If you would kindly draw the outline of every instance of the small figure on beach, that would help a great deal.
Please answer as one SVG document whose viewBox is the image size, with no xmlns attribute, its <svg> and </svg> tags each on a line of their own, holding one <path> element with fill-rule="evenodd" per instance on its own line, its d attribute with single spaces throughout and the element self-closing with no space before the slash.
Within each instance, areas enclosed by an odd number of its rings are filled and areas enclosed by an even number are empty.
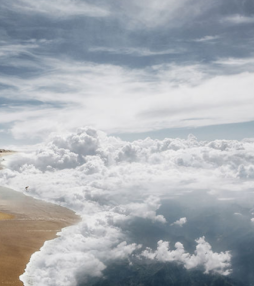
<svg viewBox="0 0 254 286">
<path fill-rule="evenodd" d="M 29 187 L 30 186 L 26 186 L 25 189 L 27 191 Z"/>
</svg>

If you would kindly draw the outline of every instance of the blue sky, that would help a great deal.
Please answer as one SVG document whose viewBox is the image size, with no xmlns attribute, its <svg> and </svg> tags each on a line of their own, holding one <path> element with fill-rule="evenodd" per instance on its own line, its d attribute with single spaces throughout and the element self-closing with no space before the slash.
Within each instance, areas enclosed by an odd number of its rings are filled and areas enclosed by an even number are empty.
<svg viewBox="0 0 254 286">
<path fill-rule="evenodd" d="M 189 133 L 193 133 L 202 140 L 223 139 L 241 139 L 245 137 L 253 137 L 254 105 L 254 56 L 253 52 L 254 36 L 254 2 L 250 0 L 227 0 L 223 1 L 209 0 L 158 0 L 120 1 L 42 0 L 0 1 L 0 127 L 2 144 L 21 144 L 39 142 L 53 132 L 64 132 L 88 125 L 129 140 L 133 138 L 175 136 L 186 137 Z"/>
</svg>

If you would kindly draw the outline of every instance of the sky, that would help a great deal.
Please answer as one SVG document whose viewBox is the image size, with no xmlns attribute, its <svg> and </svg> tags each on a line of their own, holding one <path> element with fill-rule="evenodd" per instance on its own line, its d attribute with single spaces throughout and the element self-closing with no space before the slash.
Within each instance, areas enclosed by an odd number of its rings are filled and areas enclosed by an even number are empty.
<svg viewBox="0 0 254 286">
<path fill-rule="evenodd" d="M 190 132 L 202 140 L 227 139 L 241 139 L 253 136 L 254 126 L 254 92 L 254 56 L 253 52 L 254 36 L 254 2 L 250 0 L 227 0 L 223 1 L 211 0 L 142 0 L 136 1 L 66 0 L 46 1 L 19 0 L 7 1 L 0 0 L 0 133 L 2 146 L 32 144 L 42 141 L 51 134 L 71 132 L 82 126 L 90 126 L 126 140 L 143 139 L 148 136 L 152 138 L 178 137 L 186 138 Z"/>
</svg>

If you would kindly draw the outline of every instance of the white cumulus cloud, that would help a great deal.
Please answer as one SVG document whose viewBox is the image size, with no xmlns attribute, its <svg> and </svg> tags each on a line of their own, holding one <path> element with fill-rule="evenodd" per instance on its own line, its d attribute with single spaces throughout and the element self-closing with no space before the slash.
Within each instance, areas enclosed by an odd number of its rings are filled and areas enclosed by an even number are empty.
<svg viewBox="0 0 254 286">
<path fill-rule="evenodd" d="M 158 247 L 154 252 L 149 248 L 142 252 L 141 256 L 146 257 L 146 258 L 163 262 L 170 262 L 175 261 L 183 264 L 185 268 L 190 269 L 199 266 L 203 266 L 205 270 L 205 273 L 216 272 L 227 276 L 230 272 L 230 264 L 231 256 L 229 252 L 223 252 L 219 253 L 213 252 L 209 243 L 205 241 L 205 237 L 202 237 L 196 240 L 197 244 L 195 254 L 192 255 L 186 252 L 182 243 L 178 242 L 175 245 L 176 250 L 169 250 L 169 242 L 163 241 L 162 240 L 158 242 Z"/>
<path fill-rule="evenodd" d="M 126 227 L 141 221 L 152 223 L 160 227 L 169 227 L 167 220 L 160 212 L 160 207 L 165 199 L 174 199 L 187 192 L 198 190 L 206 191 L 217 199 L 232 198 L 240 192 L 248 191 L 254 187 L 253 173 L 254 163 L 254 140 L 235 141 L 219 140 L 210 142 L 198 141 L 193 135 L 185 139 L 175 139 L 153 140 L 149 138 L 132 142 L 126 142 L 89 127 L 84 127 L 72 133 L 60 134 L 53 134 L 42 143 L 7 158 L 5 162 L 8 167 L 0 172 L 0 183 L 31 196 L 70 208 L 81 216 L 82 220 L 78 225 L 63 230 L 58 238 L 45 244 L 41 251 L 33 255 L 22 278 L 28 286 L 28 277 L 33 276 L 36 285 L 59 285 L 74 286 L 79 275 L 85 280 L 92 276 L 100 276 L 109 262 L 118 259 L 126 259 L 141 252 L 141 245 L 131 239 L 125 231 Z M 207 242 L 202 238 L 197 241 L 196 254 L 192 255 L 185 252 L 182 244 L 177 244 L 176 255 L 183 253 L 182 263 L 188 268 L 204 265 L 206 272 L 213 271 L 226 274 L 231 257 L 228 252 L 214 253 Z M 167 249 L 167 244 L 161 241 L 159 249 Z M 231 191 L 230 195 L 224 196 L 224 190 Z M 184 217 L 179 220 L 179 224 L 185 222 Z M 147 254 L 155 256 L 151 250 Z M 24 190 L 29 184 L 29 191 Z M 168 256 L 173 255 L 168 250 Z"/>
<path fill-rule="evenodd" d="M 181 227 L 187 222 L 187 221 L 186 217 L 182 217 L 184 218 L 181 218 L 170 225 L 177 225 Z"/>
</svg>

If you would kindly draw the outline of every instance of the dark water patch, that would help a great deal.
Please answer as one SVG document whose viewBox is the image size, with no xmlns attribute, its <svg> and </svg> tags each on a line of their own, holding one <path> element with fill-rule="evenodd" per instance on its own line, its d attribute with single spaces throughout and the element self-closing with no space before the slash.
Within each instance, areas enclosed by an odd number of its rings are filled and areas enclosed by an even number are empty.
<svg viewBox="0 0 254 286">
<path fill-rule="evenodd" d="M 181 266 L 174 263 L 152 263 L 148 264 L 139 262 L 131 266 L 128 262 L 112 263 L 104 272 L 102 278 L 95 278 L 91 279 L 85 283 L 83 282 L 81 276 L 77 286 L 83 286 L 87 285 L 96 286 L 162 286 L 208 286 L 243 286 L 245 285 L 229 277 L 215 274 L 204 274 L 201 269 L 191 270 L 192 271 L 187 270 Z"/>
</svg>

